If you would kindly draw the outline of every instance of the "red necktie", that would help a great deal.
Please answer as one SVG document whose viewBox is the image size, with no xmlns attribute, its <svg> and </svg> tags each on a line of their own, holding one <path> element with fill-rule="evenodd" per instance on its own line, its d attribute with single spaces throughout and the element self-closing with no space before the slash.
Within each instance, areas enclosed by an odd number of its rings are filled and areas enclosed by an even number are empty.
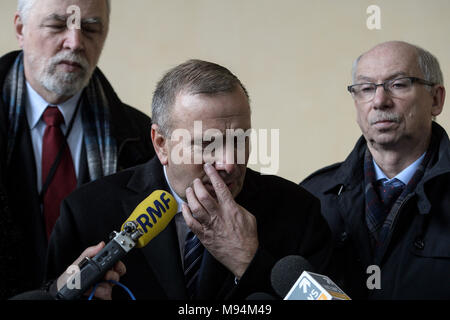
<svg viewBox="0 0 450 320">
<path fill-rule="evenodd" d="M 59 215 L 61 201 L 75 189 L 76 185 L 76 177 L 73 163 L 69 147 L 59 126 L 64 123 L 64 119 L 57 107 L 48 106 L 43 115 L 43 119 L 47 126 L 44 133 L 42 149 L 42 183 L 44 184 L 59 152 L 62 147 L 64 150 L 61 159 L 53 177 L 43 197 L 43 206 L 46 228 L 47 238 L 49 238 L 56 221 Z"/>
</svg>

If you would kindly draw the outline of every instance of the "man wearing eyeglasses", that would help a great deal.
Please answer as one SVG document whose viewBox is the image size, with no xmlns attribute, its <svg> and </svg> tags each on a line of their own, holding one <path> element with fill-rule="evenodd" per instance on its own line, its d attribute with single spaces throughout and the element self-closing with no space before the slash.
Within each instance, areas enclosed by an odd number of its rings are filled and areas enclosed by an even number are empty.
<svg viewBox="0 0 450 320">
<path fill-rule="evenodd" d="M 358 122 L 363 135 L 345 161 L 319 170 L 303 181 L 301 185 L 321 199 L 322 211 L 332 229 L 336 247 L 334 260 L 336 268 L 334 276 L 348 294 L 355 299 L 450 299 L 450 143 L 446 131 L 433 120 L 442 112 L 445 98 L 442 73 L 437 59 L 427 51 L 405 42 L 387 42 L 378 45 L 359 57 L 353 65 L 353 84 L 347 88 L 354 99 Z"/>
</svg>

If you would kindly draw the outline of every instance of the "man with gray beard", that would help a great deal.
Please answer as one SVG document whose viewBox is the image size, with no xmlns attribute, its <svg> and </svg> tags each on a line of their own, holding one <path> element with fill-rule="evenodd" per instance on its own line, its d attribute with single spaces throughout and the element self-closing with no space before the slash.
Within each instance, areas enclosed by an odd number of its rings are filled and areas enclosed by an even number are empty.
<svg viewBox="0 0 450 320">
<path fill-rule="evenodd" d="M 0 111 L 5 119 L 5 128 L 1 131 L 5 147 L 1 155 L 6 166 L 4 182 L 13 222 L 21 232 L 21 243 L 15 240 L 17 256 L 3 259 L 0 263 L 9 265 L 1 270 L 13 270 L 19 280 L 10 288 L 1 288 L 3 298 L 18 292 L 36 288 L 42 284 L 48 241 L 58 215 L 61 200 L 82 184 L 147 161 L 155 155 L 149 136 L 151 119 L 135 109 L 122 103 L 101 71 L 96 67 L 108 33 L 111 5 L 109 0 L 19 0 L 14 22 L 17 40 L 22 50 L 9 53 L 0 58 L 0 86 L 1 90 Z M 11 239 L 4 235 L 3 243 L 8 243 Z"/>
<path fill-rule="evenodd" d="M 328 221 L 333 233 L 335 244 L 335 277 L 349 296 L 356 299 L 450 299 L 449 277 L 450 263 L 450 143 L 446 131 L 433 120 L 442 112 L 445 98 L 442 73 L 437 59 L 430 53 L 416 46 L 403 42 L 393 41 L 380 44 L 363 54 L 355 61 L 353 69 L 353 84 L 347 88 L 354 99 L 358 123 L 363 135 L 345 161 L 319 170 L 300 184 L 321 200 L 322 213 Z"/>
</svg>

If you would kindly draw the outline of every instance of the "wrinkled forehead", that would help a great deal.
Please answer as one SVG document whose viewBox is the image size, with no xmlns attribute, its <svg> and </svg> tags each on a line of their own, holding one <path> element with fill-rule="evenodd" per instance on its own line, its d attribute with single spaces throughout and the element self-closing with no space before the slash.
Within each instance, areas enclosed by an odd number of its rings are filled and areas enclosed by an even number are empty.
<svg viewBox="0 0 450 320">
<path fill-rule="evenodd" d="M 96 19 L 106 23 L 108 22 L 108 8 L 106 0 L 33 0 L 35 1 L 31 10 L 30 11 L 30 18 L 44 19 L 58 17 L 56 18 L 61 18 L 65 17 L 66 19 L 78 12 L 80 13 L 82 19 Z"/>
<path fill-rule="evenodd" d="M 229 93 L 207 94 L 181 94 L 177 96 L 176 102 L 173 108 L 171 118 L 172 126 L 178 126 L 192 129 L 195 122 L 201 121 L 203 131 L 209 129 L 214 128 L 224 132 L 228 129 L 236 129 L 240 128 L 246 130 L 251 127 L 251 112 L 247 97 L 240 89 Z"/>
<path fill-rule="evenodd" d="M 424 77 L 419 67 L 417 50 L 415 47 L 401 43 L 390 43 L 377 46 L 360 57 L 356 71 L 356 80 L 369 80 L 373 81 L 378 80 L 386 80 L 401 76 L 405 76 Z"/>
</svg>

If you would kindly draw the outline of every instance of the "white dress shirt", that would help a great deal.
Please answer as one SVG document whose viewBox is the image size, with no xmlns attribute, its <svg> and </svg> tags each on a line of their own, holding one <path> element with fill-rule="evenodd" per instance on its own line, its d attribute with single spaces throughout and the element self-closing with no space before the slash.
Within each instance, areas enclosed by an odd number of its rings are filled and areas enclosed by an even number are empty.
<svg viewBox="0 0 450 320">
<path fill-rule="evenodd" d="M 43 182 L 42 171 L 42 146 L 44 133 L 46 128 L 46 124 L 42 118 L 43 113 L 49 105 L 53 105 L 44 100 L 31 86 L 27 81 L 26 85 L 27 89 L 26 110 L 26 115 L 30 131 L 36 165 L 37 183 L 38 192 L 41 191 Z M 67 140 L 72 156 L 76 177 L 78 178 L 83 137 L 83 131 L 81 117 L 81 110 L 78 110 L 71 132 Z M 61 129 L 64 135 L 65 135 L 76 108 L 76 106 L 81 95 L 81 91 L 80 91 L 67 101 L 57 106 L 64 118 L 65 123 L 61 125 Z"/>
</svg>

